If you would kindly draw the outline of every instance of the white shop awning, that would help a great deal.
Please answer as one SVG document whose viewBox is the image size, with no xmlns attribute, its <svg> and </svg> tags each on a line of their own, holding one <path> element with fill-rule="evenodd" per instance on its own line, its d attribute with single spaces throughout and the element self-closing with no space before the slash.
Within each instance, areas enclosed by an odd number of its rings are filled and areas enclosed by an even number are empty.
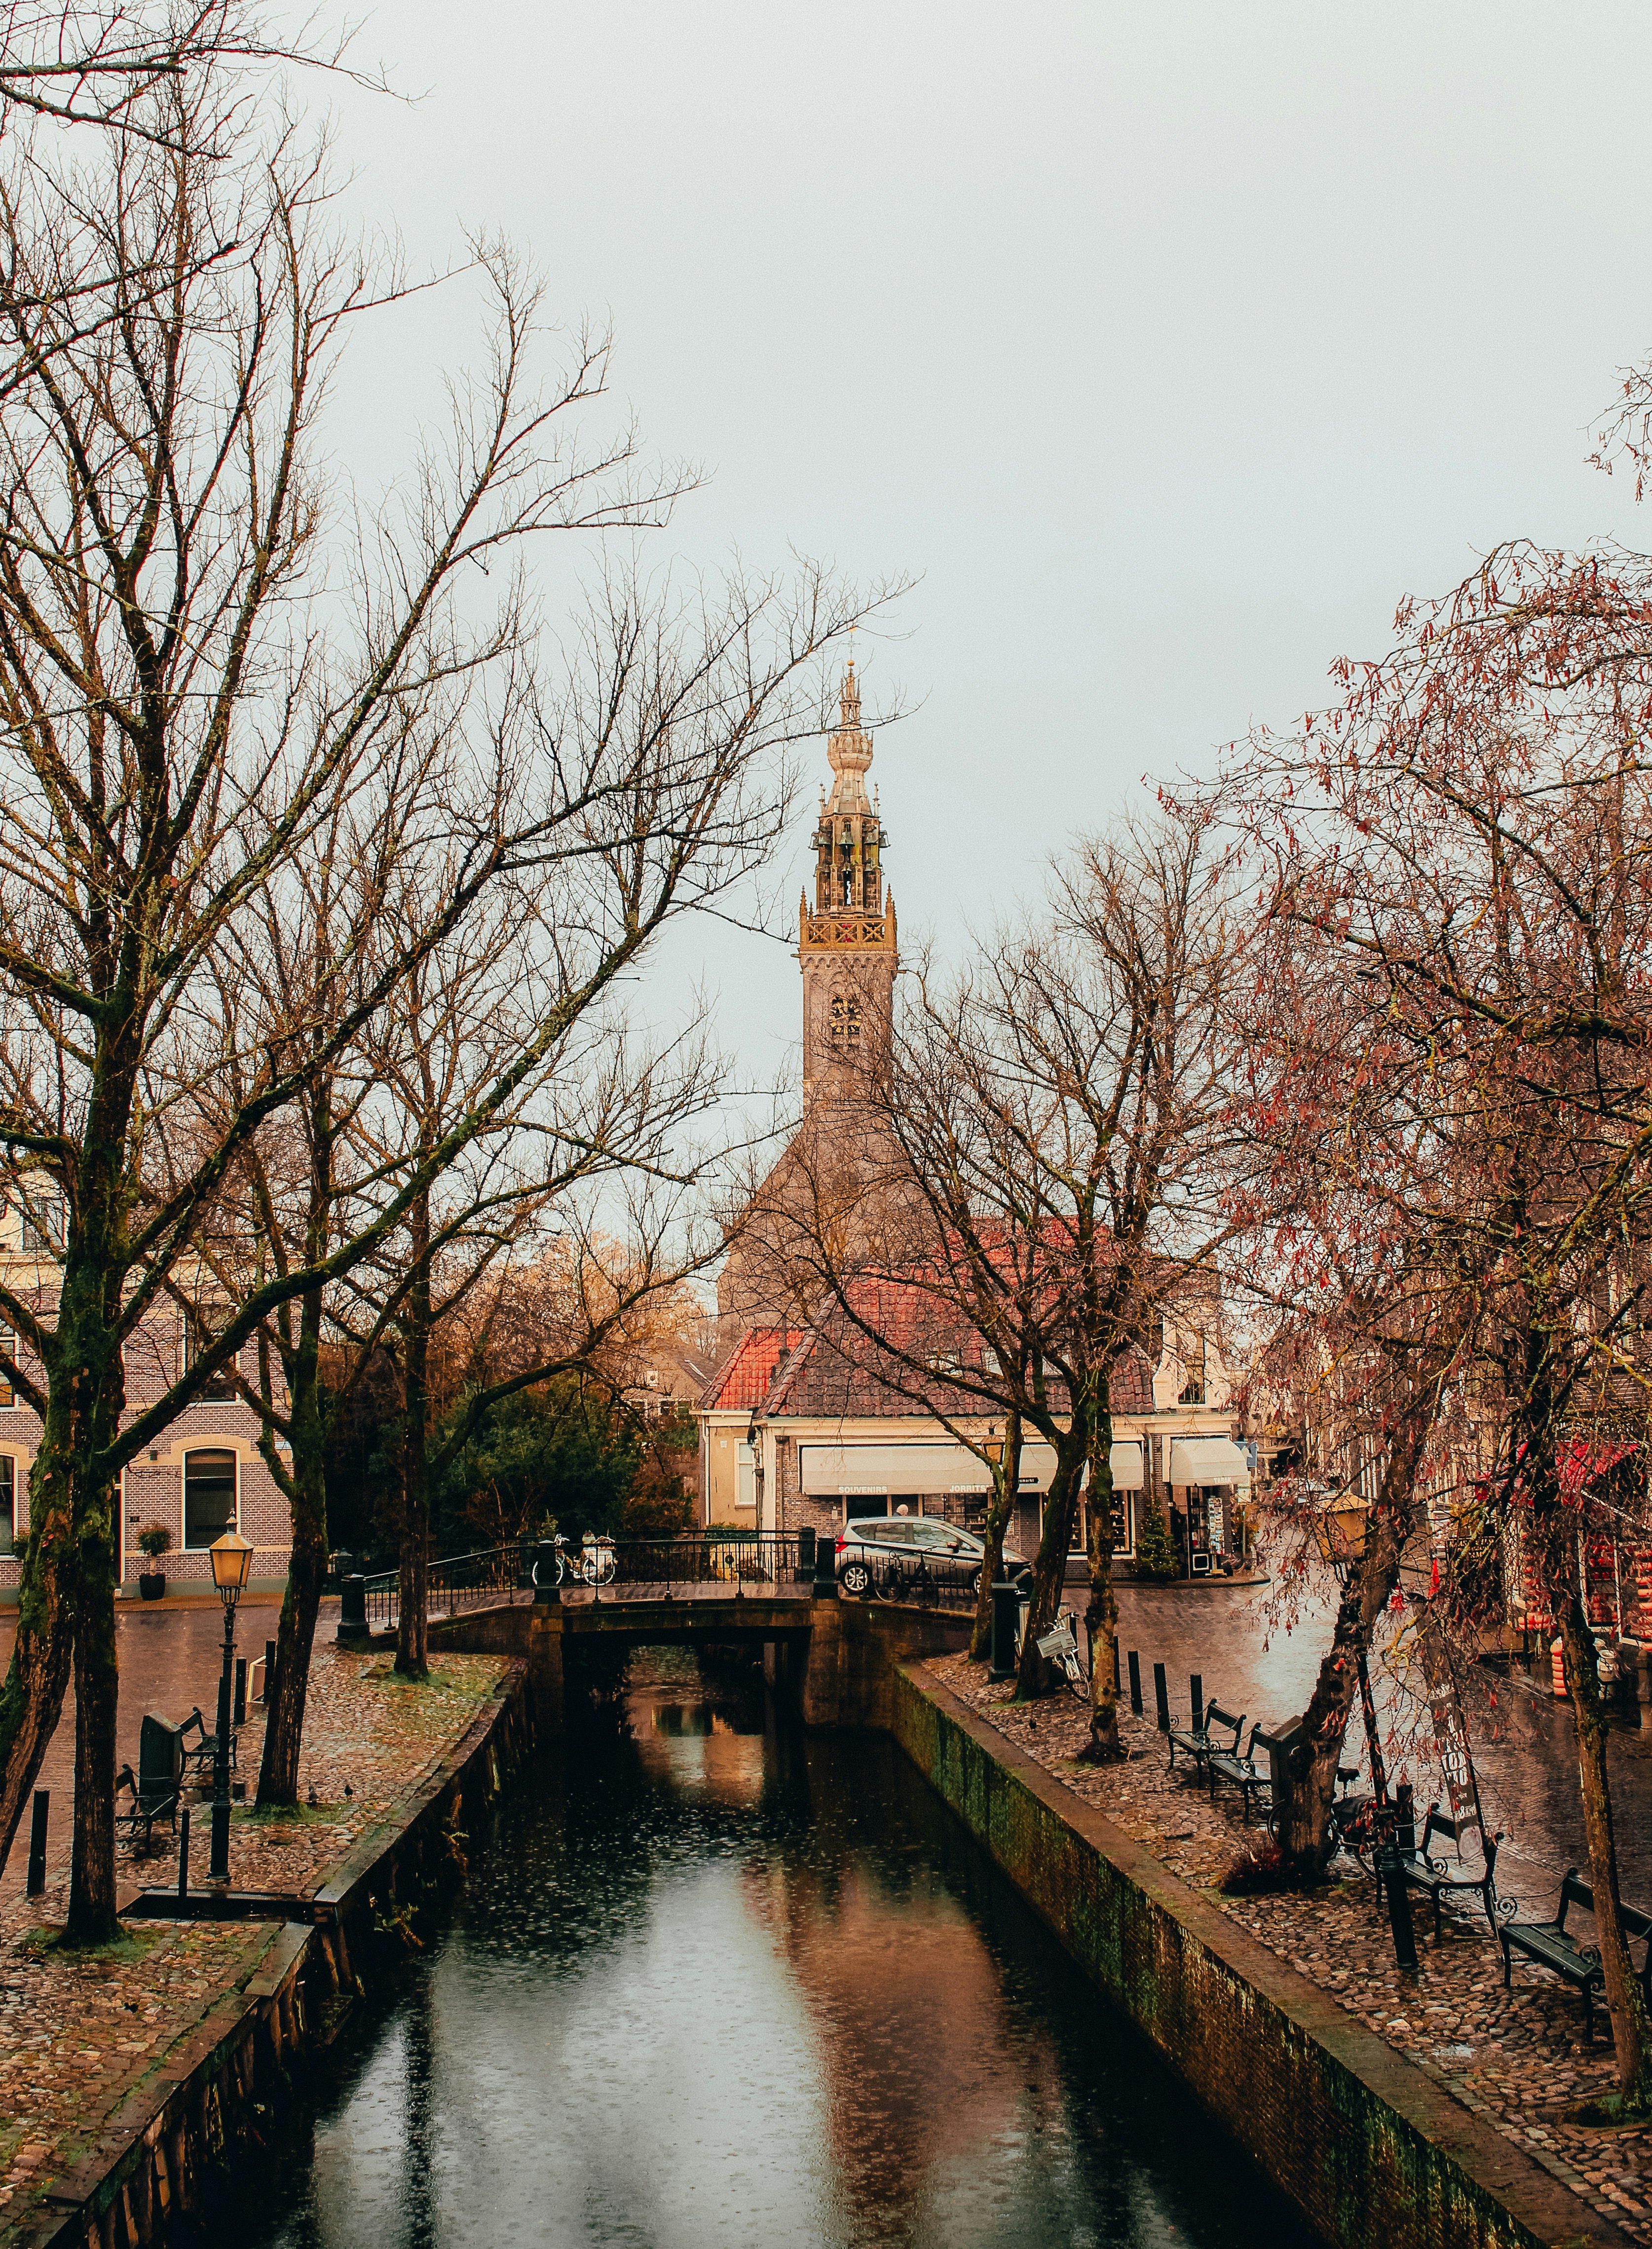
<svg viewBox="0 0 1652 2249">
<path fill-rule="evenodd" d="M 1140 1490 L 1144 1488 L 1143 1448 L 1140 1441 L 1124 1440 L 1114 1442 L 1111 1448 L 1110 1464 L 1114 1488 L 1118 1490 Z"/>
<path fill-rule="evenodd" d="M 1168 1481 L 1173 1486 L 1203 1485 L 1230 1485 L 1251 1482 L 1251 1470 L 1247 1452 L 1227 1438 L 1172 1439 Z"/>
<path fill-rule="evenodd" d="M 1019 1487 L 1021 1492 L 1047 1492 L 1055 1473 L 1055 1448 L 1040 1441 L 1023 1444 Z M 1121 1490 L 1140 1490 L 1144 1485 L 1142 1443 L 1136 1440 L 1120 1440 L 1111 1447 L 1111 1464 L 1114 1488 Z M 1087 1482 L 1087 1467 L 1083 1478 Z"/>
<path fill-rule="evenodd" d="M 962 1444 L 946 1442 L 882 1445 L 800 1445 L 801 1482 L 804 1492 L 826 1495 L 866 1493 L 935 1495 L 958 1491 L 991 1490 L 991 1476 L 984 1463 Z"/>
</svg>

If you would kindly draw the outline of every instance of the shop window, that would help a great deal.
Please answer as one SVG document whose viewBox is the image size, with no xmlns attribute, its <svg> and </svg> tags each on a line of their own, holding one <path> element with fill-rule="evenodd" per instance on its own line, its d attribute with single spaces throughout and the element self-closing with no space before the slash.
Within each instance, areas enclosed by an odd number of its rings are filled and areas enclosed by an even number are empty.
<svg viewBox="0 0 1652 2249">
<path fill-rule="evenodd" d="M 9 1554 L 17 1551 L 18 1530 L 17 1517 L 17 1465 L 15 1456 L 0 1453 L 0 1553 Z"/>
<path fill-rule="evenodd" d="M 184 1544 L 187 1549 L 204 1550 L 236 1525 L 236 1455 L 224 1448 L 189 1452 L 184 1458 Z"/>
</svg>

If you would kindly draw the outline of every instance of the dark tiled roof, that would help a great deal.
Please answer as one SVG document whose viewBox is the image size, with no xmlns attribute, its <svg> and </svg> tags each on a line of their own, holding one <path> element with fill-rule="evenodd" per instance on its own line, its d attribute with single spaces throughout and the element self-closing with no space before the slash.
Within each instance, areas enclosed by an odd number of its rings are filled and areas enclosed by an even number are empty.
<svg viewBox="0 0 1652 2249">
<path fill-rule="evenodd" d="M 886 1283 L 857 1296 L 857 1310 L 880 1341 L 868 1335 L 839 1306 L 827 1314 L 778 1368 L 763 1407 L 767 1415 L 887 1418 L 938 1413 L 954 1417 L 1000 1412 L 994 1401 L 956 1376 L 984 1363 L 981 1340 L 963 1320 L 920 1287 Z M 1145 1354 L 1132 1349 L 1114 1372 L 1110 1404 L 1116 1413 L 1147 1413 L 1152 1412 L 1151 1372 Z M 1056 1411 L 1066 1410 L 1060 1385 L 1052 1384 Z M 930 1370 L 921 1372 L 901 1363 L 901 1353 Z"/>
</svg>

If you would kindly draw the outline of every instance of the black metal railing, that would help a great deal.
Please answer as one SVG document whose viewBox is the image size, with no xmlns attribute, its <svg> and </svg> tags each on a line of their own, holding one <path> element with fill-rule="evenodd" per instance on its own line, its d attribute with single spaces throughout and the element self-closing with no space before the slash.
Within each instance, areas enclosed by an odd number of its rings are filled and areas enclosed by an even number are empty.
<svg viewBox="0 0 1652 2249">
<path fill-rule="evenodd" d="M 803 1592 L 814 1577 L 813 1538 L 808 1534 L 737 1533 L 648 1539 L 604 1538 L 558 1547 L 561 1567 L 558 1583 L 565 1599 L 588 1595 L 593 1600 L 657 1598 L 737 1599 L 750 1595 Z M 533 1599 L 536 1562 L 542 1583 L 547 1572 L 540 1541 L 528 1540 L 431 1563 L 427 1571 L 427 1612 L 432 1619 L 454 1616 L 481 1606 Z M 365 1578 L 365 1620 L 372 1629 L 394 1627 L 399 1608 L 399 1572 L 376 1572 Z"/>
<path fill-rule="evenodd" d="M 518 1541 L 505 1545 L 432 1562 L 427 1568 L 427 1613 L 432 1618 L 456 1616 L 473 1608 L 521 1598 L 531 1601 L 532 1593 L 528 1571 L 533 1549 Z M 374 1573 L 365 1578 L 366 1621 L 373 1629 L 386 1630 L 395 1626 L 399 1609 L 399 1571 Z"/>
<path fill-rule="evenodd" d="M 977 1560 L 954 1561 L 916 1555 L 875 1555 L 863 1550 L 859 1558 L 867 1566 L 869 1579 L 865 1591 L 869 1597 L 910 1605 L 970 1613 L 975 1610 L 979 1564 Z"/>
</svg>

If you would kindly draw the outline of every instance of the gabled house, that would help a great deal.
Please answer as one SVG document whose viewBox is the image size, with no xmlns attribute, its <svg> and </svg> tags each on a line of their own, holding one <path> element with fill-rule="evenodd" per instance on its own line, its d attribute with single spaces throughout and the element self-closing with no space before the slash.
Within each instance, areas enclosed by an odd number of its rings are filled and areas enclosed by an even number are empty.
<svg viewBox="0 0 1652 2249">
<path fill-rule="evenodd" d="M 771 1531 L 835 1534 L 848 1519 L 897 1510 L 937 1516 L 976 1530 L 985 1517 L 992 1473 L 970 1442 L 1001 1442 L 1004 1424 L 956 1379 L 958 1338 L 936 1338 L 930 1373 L 920 1377 L 870 1345 L 839 1310 L 802 1330 L 752 1329 L 702 1399 L 702 1521 Z M 1144 1493 L 1150 1488 L 1169 1512 L 1185 1574 L 1217 1570 L 1244 1551 L 1252 1459 L 1237 1439 L 1237 1414 L 1225 1400 L 1186 1400 L 1185 1365 L 1167 1355 L 1156 1380 L 1144 1353 L 1130 1352 L 1115 1370 L 1112 1401 L 1116 1553 L 1126 1562 L 1134 1554 Z M 1031 1437 L 1024 1444 L 1010 1544 L 1031 1554 L 1041 1537 L 1043 1502 L 1056 1465 L 1053 1447 Z M 921 1356 L 903 1337 L 903 1355 Z"/>
</svg>

